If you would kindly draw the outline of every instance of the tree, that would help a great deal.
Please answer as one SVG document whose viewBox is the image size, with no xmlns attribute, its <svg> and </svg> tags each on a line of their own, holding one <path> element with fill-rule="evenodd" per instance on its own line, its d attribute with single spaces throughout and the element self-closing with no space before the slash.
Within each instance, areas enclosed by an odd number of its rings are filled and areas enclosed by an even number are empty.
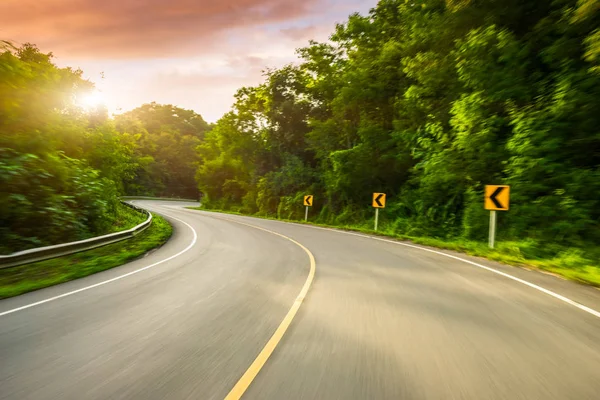
<svg viewBox="0 0 600 400">
<path fill-rule="evenodd" d="M 266 71 L 264 84 L 240 90 L 232 112 L 218 122 L 209 143 L 220 143 L 207 152 L 206 141 L 200 147 L 201 167 L 198 176 L 201 190 L 210 195 L 209 205 L 238 208 L 252 198 L 250 210 L 280 216 L 299 215 L 296 208 L 303 194 L 312 193 L 323 201 L 319 218 L 327 222 L 354 223 L 364 220 L 372 191 L 389 193 L 388 224 L 401 233 L 483 239 L 488 228 L 482 204 L 483 186 L 492 183 L 510 183 L 513 187 L 513 208 L 501 221 L 504 238 L 528 238 L 542 242 L 560 242 L 571 245 L 598 242 L 600 232 L 598 208 L 600 150 L 598 108 L 600 82 L 598 72 L 598 9 L 596 0 L 525 1 L 465 0 L 381 0 L 367 16 L 352 14 L 345 23 L 337 25 L 328 43 L 313 42 L 298 50 L 299 64 Z M 237 160 L 232 154 L 239 142 L 224 139 L 240 136 L 252 143 L 252 157 Z M 215 178 L 208 165 L 229 172 L 225 180 Z"/>
<path fill-rule="evenodd" d="M 131 145 L 132 157 L 135 165 L 131 173 L 123 175 L 125 193 L 135 195 L 149 195 L 190 198 L 197 198 L 198 194 L 194 177 L 198 161 L 195 149 L 211 127 L 196 112 L 169 105 L 162 105 L 152 102 L 120 115 L 115 118 L 116 127 Z"/>
</svg>

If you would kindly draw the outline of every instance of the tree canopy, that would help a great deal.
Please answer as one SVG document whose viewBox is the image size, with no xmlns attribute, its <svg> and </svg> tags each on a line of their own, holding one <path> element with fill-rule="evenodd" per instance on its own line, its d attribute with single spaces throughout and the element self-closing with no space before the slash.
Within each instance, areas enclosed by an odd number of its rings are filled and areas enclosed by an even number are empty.
<svg viewBox="0 0 600 400">
<path fill-rule="evenodd" d="M 31 44 L 16 47 L 7 42 L 1 42 L 0 56 L 0 252 L 8 252 L 84 238 L 109 231 L 118 217 L 118 195 L 162 195 L 197 198 L 198 192 L 194 179 L 197 159 L 195 148 L 210 127 L 196 112 L 168 105 L 149 103 L 111 120 L 105 107 L 86 109 L 78 106 L 78 98 L 94 91 L 94 85 L 82 77 L 82 71 L 58 67 L 52 62 L 53 54 L 44 54 Z"/>
<path fill-rule="evenodd" d="M 170 105 L 161 105 L 153 102 L 116 116 L 115 120 L 116 130 L 134 145 L 132 157 L 134 164 L 133 174 L 123 178 L 124 192 L 130 195 L 150 195 L 172 197 L 197 198 L 198 194 L 197 184 L 194 179 L 198 159 L 196 149 L 210 125 L 204 121 L 202 117 L 194 112 Z"/>
<path fill-rule="evenodd" d="M 500 216 L 500 235 L 504 238 L 522 238 L 571 245 L 600 241 L 600 76 L 597 65 L 599 13 L 596 0 L 521 1 L 515 0 L 382 0 L 365 16 L 354 14 L 337 26 L 326 43 L 313 42 L 298 50 L 299 62 L 266 72 L 263 84 L 239 89 L 234 106 L 205 137 L 199 149 L 201 159 L 196 177 L 206 206 L 292 218 L 302 216 L 302 195 L 313 194 L 319 221 L 342 223 L 364 221 L 371 217 L 370 198 L 373 192 L 388 193 L 388 207 L 383 215 L 384 222 L 399 232 L 414 235 L 484 239 L 487 233 L 487 214 L 483 207 L 483 189 L 486 184 L 511 184 L 512 191 L 511 211 Z"/>
<path fill-rule="evenodd" d="M 17 48 L 3 41 L 0 57 L 0 250 L 8 251 L 84 237 L 105 231 L 115 218 L 116 199 L 119 194 L 195 197 L 201 192 L 204 206 L 289 218 L 302 217 L 302 196 L 313 193 L 316 218 L 324 223 L 361 224 L 372 219 L 371 193 L 386 192 L 389 200 L 380 224 L 393 231 L 409 235 L 484 240 L 489 225 L 482 201 L 485 184 L 511 184 L 511 210 L 499 217 L 499 239 L 529 240 L 550 249 L 549 244 L 580 247 L 600 243 L 600 71 L 599 66 L 600 24 L 597 0 L 382 0 L 366 15 L 353 14 L 344 22 L 335 26 L 328 42 L 312 42 L 297 50 L 298 62 L 265 71 L 262 84 L 238 89 L 232 109 L 213 125 L 207 124 L 198 113 L 171 105 L 148 103 L 111 119 L 106 108 L 82 109 L 75 100 L 95 87 L 77 70 L 56 67 L 51 56 L 28 44 Z"/>
</svg>

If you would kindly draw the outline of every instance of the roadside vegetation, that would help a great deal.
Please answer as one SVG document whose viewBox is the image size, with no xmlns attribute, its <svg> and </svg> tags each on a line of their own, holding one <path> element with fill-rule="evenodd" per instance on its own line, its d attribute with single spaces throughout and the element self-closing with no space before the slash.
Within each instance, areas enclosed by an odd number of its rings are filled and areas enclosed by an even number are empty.
<svg viewBox="0 0 600 400">
<path fill-rule="evenodd" d="M 165 243 L 172 234 L 172 227 L 166 220 L 153 213 L 153 221 L 150 227 L 133 238 L 95 249 L 83 252 L 43 261 L 11 268 L 0 269 L 0 299 L 10 297 L 83 277 L 118 266 L 142 256 L 149 251 Z M 131 215 L 140 213 L 129 212 Z"/>
<path fill-rule="evenodd" d="M 113 117 L 102 106 L 82 108 L 80 99 L 94 92 L 94 84 L 84 79 L 81 71 L 57 66 L 31 43 L 18 47 L 0 41 L 0 252 L 5 253 L 91 237 L 128 224 L 119 217 L 119 195 L 197 198 L 200 191 L 204 208 L 296 221 L 303 218 L 303 195 L 315 196 L 310 220 L 318 224 L 362 230 L 371 230 L 373 211 L 370 205 L 373 191 L 387 193 L 387 206 L 381 214 L 380 232 L 512 263 L 534 265 L 578 280 L 598 284 L 600 244 L 600 14 L 596 0 L 418 0 L 381 0 L 366 16 L 355 14 L 333 28 L 328 42 L 311 42 L 297 50 L 298 62 L 265 71 L 262 84 L 238 89 L 232 109 L 212 126 L 197 113 L 170 105 L 150 103 Z M 497 249 L 486 249 L 489 216 L 482 206 L 485 184 L 511 185 L 510 211 L 498 213 Z"/>
<path fill-rule="evenodd" d="M 52 54 L 41 53 L 32 43 L 17 47 L 0 40 L 0 253 L 5 254 L 36 247 L 84 239 L 116 230 L 125 225 L 118 197 L 125 194 L 193 198 L 199 197 L 194 175 L 198 158 L 195 149 L 210 126 L 195 112 L 168 105 L 149 103 L 111 119 L 104 106 L 87 107 L 82 105 L 95 90 L 93 83 L 83 78 L 83 71 L 55 66 Z"/>
<path fill-rule="evenodd" d="M 111 227 L 110 231 L 104 233 L 111 233 L 126 230 L 138 225 L 145 221 L 147 218 L 147 216 L 141 213 L 136 211 L 129 207 L 121 203 L 120 202 L 117 206 L 116 214 L 113 225 Z"/>
<path fill-rule="evenodd" d="M 399 233 L 390 225 L 386 223 L 379 227 L 378 231 L 373 231 L 373 221 L 367 221 L 362 224 L 327 224 L 309 221 L 280 218 L 254 214 L 249 214 L 238 211 L 211 209 L 204 207 L 185 207 L 189 209 L 250 216 L 266 219 L 351 231 L 390 238 L 440 249 L 450 250 L 495 261 L 513 266 L 546 271 L 580 283 L 600 287 L 600 268 L 597 261 L 600 257 L 600 252 L 598 248 L 585 252 L 579 249 L 560 246 L 540 247 L 536 241 L 511 241 L 496 243 L 495 249 L 490 249 L 486 243 L 479 241 L 467 240 L 462 238 L 446 239 L 427 237 L 417 237 Z"/>
<path fill-rule="evenodd" d="M 372 229 L 371 195 L 375 192 L 387 193 L 387 207 L 381 214 L 380 231 L 516 263 L 526 262 L 585 282 L 598 283 L 600 238 L 600 13 L 595 0 L 527 1 L 382 0 L 367 16 L 354 15 L 334 28 L 329 42 L 312 42 L 299 50 L 297 63 L 266 71 L 263 84 L 239 89 L 234 106 L 205 136 L 199 147 L 200 161 L 197 177 L 204 208 L 292 220 L 304 218 L 303 195 L 314 195 L 311 221 L 331 226 Z M 511 185 L 510 211 L 498 213 L 497 250 L 487 250 L 489 214 L 482 205 L 485 184 Z"/>
</svg>

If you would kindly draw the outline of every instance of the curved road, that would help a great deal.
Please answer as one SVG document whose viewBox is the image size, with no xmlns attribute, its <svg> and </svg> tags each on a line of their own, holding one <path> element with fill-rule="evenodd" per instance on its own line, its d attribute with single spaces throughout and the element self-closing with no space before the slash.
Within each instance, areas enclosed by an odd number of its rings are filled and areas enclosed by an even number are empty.
<svg viewBox="0 0 600 400">
<path fill-rule="evenodd" d="M 137 201 L 139 205 L 166 216 L 174 226 L 174 236 L 165 246 L 134 262 L 95 275 L 0 302 L 0 399 L 224 399 L 241 378 L 250 384 L 243 399 L 600 399 L 600 291 L 540 273 L 513 268 L 457 254 L 418 248 L 366 236 L 273 221 L 187 210 L 179 202 Z M 249 368 L 271 343 L 277 346 L 255 378 Z M 316 276 L 302 304 L 297 296 L 310 281 L 311 264 L 307 250 L 316 259 Z M 292 322 L 280 341 L 268 341 L 284 321 Z M 288 312 L 299 305 L 295 318 Z"/>
</svg>

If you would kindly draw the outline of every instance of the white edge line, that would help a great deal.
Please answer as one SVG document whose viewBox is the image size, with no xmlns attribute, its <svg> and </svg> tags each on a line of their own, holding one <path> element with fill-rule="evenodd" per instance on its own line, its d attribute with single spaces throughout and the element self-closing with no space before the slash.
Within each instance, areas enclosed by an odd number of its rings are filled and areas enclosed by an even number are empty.
<svg viewBox="0 0 600 400">
<path fill-rule="evenodd" d="M 186 225 L 193 233 L 193 240 L 186 248 L 176 254 L 155 263 L 130 272 L 92 285 L 88 286 L 40 301 L 29 304 L 0 313 L 0 317 L 6 315 L 43 304 L 81 292 L 107 284 L 141 272 L 173 259 L 183 254 L 192 248 L 195 244 L 197 240 L 197 234 L 191 225 L 179 219 L 169 215 L 168 217 L 178 221 Z"/>
<path fill-rule="evenodd" d="M 275 220 L 265 220 L 266 221 L 272 221 L 280 223 L 290 224 L 299 226 L 345 234 L 400 245 L 417 249 L 440 255 L 467 263 L 505 277 L 530 287 L 571 305 L 596 317 L 600 318 L 600 312 L 559 294 L 545 288 L 506 273 L 484 265 L 446 253 L 419 246 L 392 240 L 351 232 L 329 228 L 320 227 L 307 224 L 300 224 L 292 222 L 279 221 Z M 241 216 L 244 217 L 251 218 L 253 217 Z M 193 210 L 189 210 L 187 211 L 194 212 Z"/>
</svg>

